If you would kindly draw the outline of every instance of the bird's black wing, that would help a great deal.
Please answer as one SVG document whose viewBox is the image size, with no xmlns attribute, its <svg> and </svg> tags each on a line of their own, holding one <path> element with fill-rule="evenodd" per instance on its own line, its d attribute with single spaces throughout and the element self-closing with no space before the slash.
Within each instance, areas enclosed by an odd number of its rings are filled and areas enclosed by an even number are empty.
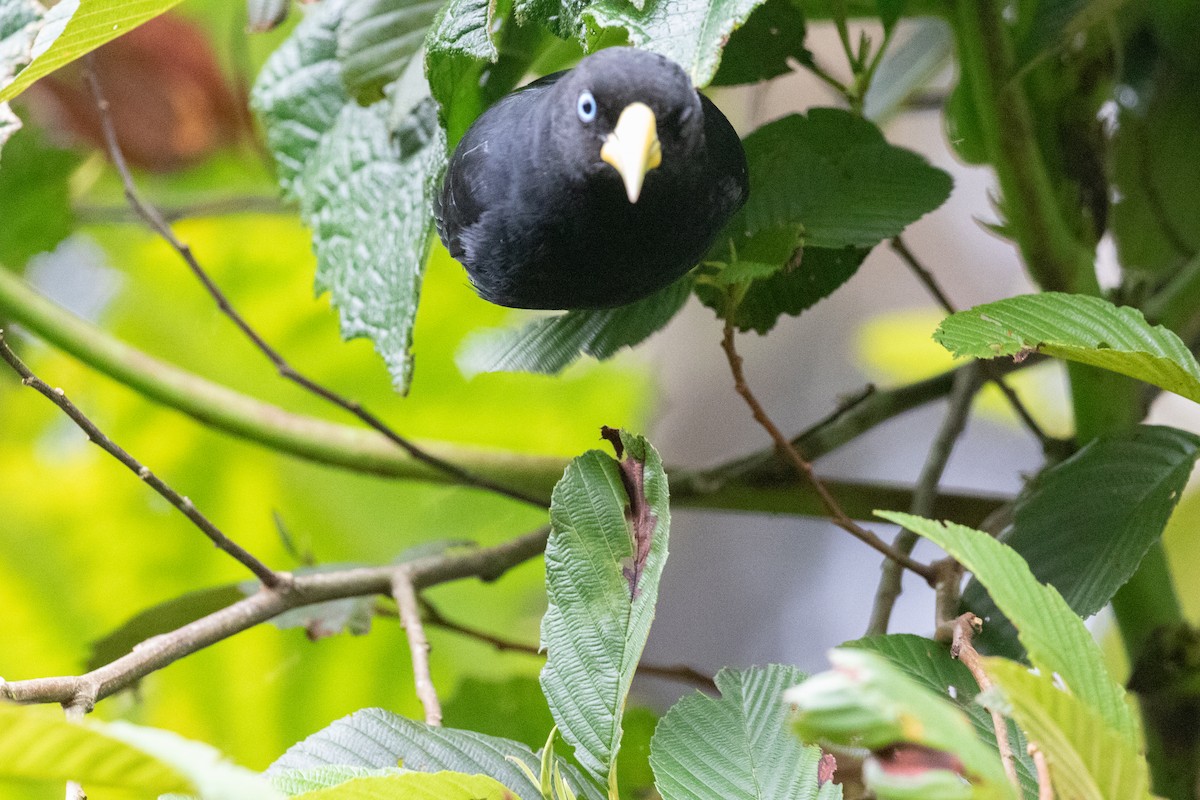
<svg viewBox="0 0 1200 800">
<path fill-rule="evenodd" d="M 701 104 L 704 113 L 707 166 L 716 187 L 714 202 L 724 206 L 731 215 L 744 204 L 749 195 L 748 169 L 743 148 L 736 132 L 725 116 L 707 97 L 700 93 Z"/>
</svg>

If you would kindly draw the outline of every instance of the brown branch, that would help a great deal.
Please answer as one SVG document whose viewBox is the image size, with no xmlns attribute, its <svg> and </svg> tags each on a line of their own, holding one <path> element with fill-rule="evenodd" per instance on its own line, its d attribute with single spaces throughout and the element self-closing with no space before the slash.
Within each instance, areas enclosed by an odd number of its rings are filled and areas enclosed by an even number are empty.
<svg viewBox="0 0 1200 800">
<path fill-rule="evenodd" d="M 818 495 L 832 522 L 874 549 L 924 578 L 932 585 L 936 573 L 930 566 L 917 562 L 907 555 L 898 551 L 875 534 L 861 526 L 848 516 L 816 473 L 813 467 L 772 421 L 746 382 L 742 359 L 736 349 L 734 328 L 731 322 L 725 321 L 722 344 L 734 381 L 734 388 L 745 401 L 750 409 L 753 417 L 766 431 L 773 441 L 780 454 L 790 462 L 802 479 L 807 479 Z"/>
<path fill-rule="evenodd" d="M 1036 772 L 1038 784 L 1038 800 L 1056 800 L 1047 760 L 1039 747 L 1031 741 L 1027 746 L 1027 751 L 1033 760 Z"/>
<path fill-rule="evenodd" d="M 917 516 L 927 517 L 931 515 L 938 495 L 938 486 L 954 447 L 965 428 L 973 400 L 981 385 L 981 362 L 975 362 L 956 374 L 953 388 L 942 424 L 935 436 L 914 490 L 910 512 Z M 876 593 L 867 635 L 881 635 L 886 633 L 895 603 L 902 591 L 902 571 L 896 561 L 888 560 L 882 566 L 882 575 Z M 919 538 L 914 532 L 901 528 L 893 542 L 893 547 L 901 553 L 911 554 Z"/>
<path fill-rule="evenodd" d="M 245 195 L 210 199 L 188 204 L 169 207 L 157 207 L 164 222 L 173 223 L 181 220 L 247 214 L 292 215 L 293 211 L 277 198 L 257 195 Z M 76 216 L 82 223 L 144 223 L 144 217 L 127 205 L 93 205 L 81 204 L 72 208 Z"/>
<path fill-rule="evenodd" d="M 126 199 L 139 217 L 175 250 L 216 303 L 218 308 L 274 366 L 279 375 L 352 414 L 404 450 L 415 459 L 454 478 L 458 483 L 486 490 L 541 508 L 549 506 L 547 499 L 534 496 L 475 474 L 433 455 L 401 435 L 356 401 L 345 397 L 309 378 L 296 370 L 250 326 L 198 262 L 188 245 L 180 240 L 157 209 L 142 199 L 119 144 L 107 101 L 103 94 L 90 55 L 83 58 L 83 72 L 96 104 L 108 153 L 122 180 Z"/>
<path fill-rule="evenodd" d="M 953 632 L 950 653 L 967 667 L 975 679 L 981 691 L 987 691 L 993 685 L 982 665 L 982 660 L 972 643 L 973 635 L 982 629 L 983 620 L 968 611 L 956 618 L 953 624 Z M 1006 775 L 1020 797 L 1021 788 L 1015 765 L 1015 759 L 1008 736 L 1007 720 L 998 712 L 992 709 L 991 714 L 998 747 Z"/>
<path fill-rule="evenodd" d="M 1001 370 L 998 365 L 990 361 L 981 361 L 989 380 L 997 386 L 1021 421 L 1042 445 L 1044 452 L 1056 449 L 1058 441 L 1045 432 L 1032 415 L 1016 393 L 1003 379 Z M 895 236 L 890 243 L 892 248 L 945 311 L 950 314 L 956 313 L 957 309 L 942 289 L 930 270 L 926 268 L 909 248 L 900 236 Z"/>
<path fill-rule="evenodd" d="M 273 618 L 288 610 L 331 600 L 372 595 L 391 596 L 396 565 L 364 567 L 295 576 L 291 582 L 276 589 L 262 588 L 258 593 L 172 631 L 144 641 L 130 653 L 84 675 L 42 678 L 18 681 L 0 681 L 0 698 L 23 704 L 60 703 L 90 710 L 95 703 L 136 683 L 140 679 L 176 661 Z M 510 569 L 544 552 L 549 529 L 543 528 L 495 546 L 453 556 L 441 555 L 414 560 L 404 565 L 415 591 L 452 581 L 473 577 L 486 581 L 495 580 Z"/>
<path fill-rule="evenodd" d="M 425 624 L 468 637 L 489 645 L 501 652 L 518 652 L 537 657 L 545 657 L 539 647 L 519 641 L 503 638 L 482 630 L 448 619 L 434 606 L 422 597 L 421 602 Z M 702 689 L 716 691 L 716 684 L 712 677 L 685 665 L 658 665 L 639 663 L 636 669 L 638 675 L 660 678 L 690 684 Z"/>
<path fill-rule="evenodd" d="M 9 346 L 4 336 L 4 331 L 0 329 L 0 356 L 21 378 L 23 385 L 33 388 L 61 409 L 84 433 L 90 441 L 118 460 L 184 515 L 220 549 L 228 554 L 248 569 L 266 586 L 276 588 L 285 585 L 290 578 L 287 574 L 275 572 L 246 550 L 230 539 L 213 523 L 195 507 L 190 498 L 181 495 L 130 454 L 104 434 L 82 411 L 69 400 L 61 388 L 52 388 L 34 374 Z"/>
<path fill-rule="evenodd" d="M 413 670 L 416 693 L 425 711 L 425 722 L 432 726 L 440 726 L 442 721 L 442 710 L 432 678 L 429 662 L 430 646 L 425 634 L 421 618 L 420 607 L 410 571 L 404 566 L 394 571 L 392 583 L 392 595 L 397 604 L 400 621 L 408 640 Z"/>
</svg>

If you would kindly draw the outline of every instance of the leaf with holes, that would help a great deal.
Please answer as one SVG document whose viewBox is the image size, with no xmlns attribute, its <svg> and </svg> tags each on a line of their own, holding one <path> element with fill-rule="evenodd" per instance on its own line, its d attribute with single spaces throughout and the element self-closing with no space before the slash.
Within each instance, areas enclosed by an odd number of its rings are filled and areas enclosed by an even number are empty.
<svg viewBox="0 0 1200 800">
<path fill-rule="evenodd" d="M 1101 609 L 1136 570 L 1149 547 L 1158 541 L 1186 484 L 1200 450 L 1200 437 L 1169 427 L 1140 426 L 1132 430 L 1093 440 L 1070 458 L 1040 474 L 1018 501 L 1012 524 L 1000 533 L 1000 540 L 1020 554 L 1038 580 L 1054 586 L 1077 615 L 1087 618 Z M 970 580 L 963 595 L 964 606 L 988 621 L 976 642 L 989 653 L 1019 657 L 1022 653 L 1014 627 L 1000 612 L 977 579 Z"/>
<path fill-rule="evenodd" d="M 1117 306 L 1093 296 L 1048 292 L 1042 294 L 1019 296 L 976 307 L 947 317 L 935 333 L 933 338 L 954 355 L 979 358 L 1016 357 L 1036 352 L 1113 371 L 1166 389 L 1196 402 L 1200 402 L 1200 366 L 1185 344 L 1173 332 L 1161 326 L 1151 326 L 1138 309 Z"/>
<path fill-rule="evenodd" d="M 841 787 L 825 776 L 823 781 L 818 778 L 822 755 L 818 747 L 802 745 L 787 729 L 788 708 L 783 701 L 783 692 L 807 677 L 796 668 L 773 665 L 743 670 L 723 669 L 714 678 L 722 697 L 714 698 L 697 692 L 677 702 L 661 720 L 652 739 L 650 760 L 658 790 L 664 800 L 836 800 L 842 798 Z"/>
<path fill-rule="evenodd" d="M 542 622 L 542 644 L 548 655 L 541 676 L 542 688 L 564 740 L 574 746 L 577 761 L 596 780 L 615 788 L 615 771 L 622 730 L 621 720 L 629 688 L 652 622 L 660 577 L 666 559 L 669 518 L 667 479 L 659 456 L 644 438 L 608 429 L 604 432 L 617 451 L 617 460 L 595 449 L 573 460 L 554 490 L 551 508 L 551 532 L 545 555 L 549 606 Z"/>
<path fill-rule="evenodd" d="M 1137 744 L 1139 738 L 1137 722 L 1134 718 L 1124 689 L 1112 679 L 1097 644 L 1082 622 L 1053 587 L 1039 583 L 1018 553 L 986 533 L 952 523 L 942 523 L 899 512 L 877 512 L 878 516 L 908 529 L 932 541 L 965 566 L 988 590 L 996 604 L 1015 624 L 1032 664 L 1046 673 L 1059 675 L 1070 691 L 1095 710 L 1105 723 L 1130 743 Z"/>
</svg>

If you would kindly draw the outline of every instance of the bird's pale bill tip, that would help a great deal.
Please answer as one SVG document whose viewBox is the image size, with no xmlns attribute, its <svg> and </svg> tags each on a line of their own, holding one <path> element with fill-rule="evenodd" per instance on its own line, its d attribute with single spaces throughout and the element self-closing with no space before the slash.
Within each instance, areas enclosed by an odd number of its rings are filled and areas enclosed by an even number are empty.
<svg viewBox="0 0 1200 800">
<path fill-rule="evenodd" d="M 601 159 L 616 169 L 622 178 L 630 204 L 638 201 L 646 173 L 661 165 L 661 145 L 657 135 L 656 119 L 652 110 L 644 103 L 635 102 L 623 109 L 613 130 L 608 136 L 601 150 Z"/>
</svg>

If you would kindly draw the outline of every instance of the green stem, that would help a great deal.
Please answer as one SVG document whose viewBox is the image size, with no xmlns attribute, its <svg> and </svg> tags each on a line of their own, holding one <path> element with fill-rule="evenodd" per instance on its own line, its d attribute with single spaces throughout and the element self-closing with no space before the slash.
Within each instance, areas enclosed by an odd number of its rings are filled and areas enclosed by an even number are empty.
<svg viewBox="0 0 1200 800">
<path fill-rule="evenodd" d="M 452 478 L 417 461 L 377 432 L 296 414 L 218 384 L 147 355 L 44 299 L 13 273 L 0 269 L 0 315 L 149 399 L 179 411 L 208 426 L 284 454 L 343 469 L 391 478 L 446 483 Z M 778 470 L 775 455 L 765 453 L 708 470 L 670 469 L 673 502 L 685 507 L 813 515 L 824 515 L 819 499 L 810 491 L 797 491 L 793 473 Z M 421 442 L 428 451 L 478 475 L 503 481 L 516 488 L 548 495 L 567 465 L 566 458 L 520 454 L 450 444 Z M 820 428 L 809 433 L 815 441 L 831 448 L 908 409 L 948 393 L 952 378 L 946 376 L 879 395 L 887 402 L 852 409 L 860 413 L 831 418 L 827 435 Z M 866 519 L 875 508 L 905 508 L 911 501 L 911 490 L 901 487 L 855 482 L 829 482 L 846 500 L 847 513 Z M 975 525 L 1006 498 L 951 494 L 941 497 L 937 515 Z"/>
</svg>

